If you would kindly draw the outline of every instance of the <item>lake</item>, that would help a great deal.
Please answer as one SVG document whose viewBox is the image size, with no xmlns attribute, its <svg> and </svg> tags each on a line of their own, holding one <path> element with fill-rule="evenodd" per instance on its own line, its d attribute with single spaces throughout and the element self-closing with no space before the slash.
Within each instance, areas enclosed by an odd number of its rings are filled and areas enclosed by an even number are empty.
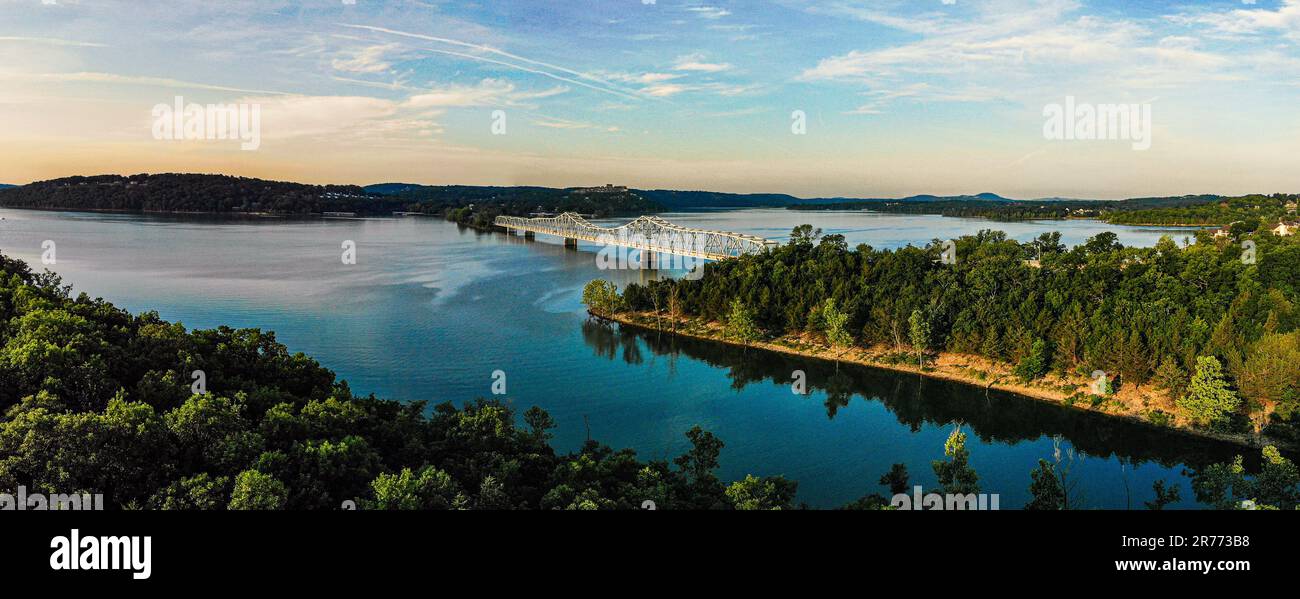
<svg viewBox="0 0 1300 599">
<path fill-rule="evenodd" d="M 1194 505 L 1184 469 L 1231 458 L 1236 448 L 982 389 L 872 369 L 825 364 L 599 325 L 588 320 L 579 300 L 582 285 L 600 276 L 624 285 L 649 273 L 597 270 L 593 244 L 565 250 L 558 238 L 524 239 L 474 231 L 433 218 L 257 220 L 0 210 L 0 250 L 39 267 L 43 240 L 55 241 L 57 261 L 51 268 L 80 290 L 133 311 L 151 310 L 194 329 L 226 325 L 272 330 L 291 350 L 308 353 L 349 381 L 354 392 L 402 400 L 462 402 L 491 395 L 494 370 L 506 373 L 507 400 L 520 412 L 535 404 L 549 411 L 559 425 L 553 443 L 559 451 L 576 450 L 588 436 L 617 448 L 631 447 L 645 459 L 671 459 L 689 447 L 683 433 L 698 424 L 724 440 L 720 476 L 726 480 L 755 475 L 783 475 L 799 482 L 799 499 L 815 507 L 836 507 L 870 492 L 885 493 L 876 480 L 896 462 L 906 463 L 916 485 L 935 484 L 929 461 L 942 458 L 944 439 L 958 423 L 971 435 L 968 444 L 984 493 L 999 493 L 1004 510 L 1027 502 L 1030 474 L 1040 458 L 1075 453 L 1071 473 L 1084 507 L 1141 508 L 1157 479 L 1180 485 L 1185 507 Z M 795 224 L 807 223 L 878 248 L 894 248 L 996 228 L 1021 241 L 1057 229 L 1072 246 L 1103 230 L 1114 230 L 1125 245 L 1151 245 L 1164 233 L 1181 240 L 1189 230 L 1112 226 L 1085 220 L 1009 223 L 930 216 L 755 209 L 664 214 L 682 225 L 751 233 L 781 241 Z M 792 394 L 790 382 L 794 369 L 807 372 L 811 393 Z M 357 264 L 345 266 L 340 259 L 344 241 L 356 242 Z"/>
</svg>

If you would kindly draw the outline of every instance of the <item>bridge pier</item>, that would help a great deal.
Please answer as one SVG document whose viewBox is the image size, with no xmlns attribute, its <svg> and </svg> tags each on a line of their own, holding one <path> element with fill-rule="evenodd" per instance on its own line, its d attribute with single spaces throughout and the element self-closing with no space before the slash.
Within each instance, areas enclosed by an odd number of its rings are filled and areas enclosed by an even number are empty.
<svg viewBox="0 0 1300 599">
<path fill-rule="evenodd" d="M 525 239 L 530 241 L 535 240 L 535 233 L 532 231 L 524 231 L 524 235 Z"/>
<path fill-rule="evenodd" d="M 657 257 L 654 252 L 644 249 L 639 250 L 640 264 L 640 269 L 645 270 L 652 270 L 656 269 Z"/>
<path fill-rule="evenodd" d="M 575 238 L 570 238 L 566 237 L 564 240 L 564 248 L 578 249 L 578 240 Z"/>
</svg>

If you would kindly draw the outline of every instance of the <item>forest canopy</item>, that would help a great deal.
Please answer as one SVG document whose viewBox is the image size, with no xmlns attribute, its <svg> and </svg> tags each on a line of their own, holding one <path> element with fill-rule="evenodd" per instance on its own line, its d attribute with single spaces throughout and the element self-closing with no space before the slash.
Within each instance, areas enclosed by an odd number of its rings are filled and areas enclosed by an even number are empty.
<svg viewBox="0 0 1300 599">
<path fill-rule="evenodd" d="M 700 280 L 663 280 L 629 285 L 622 297 L 630 310 L 649 311 L 674 302 L 683 313 L 726 324 L 742 313 L 767 336 L 824 331 L 826 305 L 848 314 L 837 326 L 851 335 L 839 342 L 915 351 L 918 360 L 930 351 L 976 355 L 1011 365 L 1027 380 L 1051 371 L 1085 376 L 1098 370 L 1111 374 L 1107 387 L 1152 383 L 1175 399 L 1183 418 L 1203 428 L 1232 433 L 1259 432 L 1295 443 L 1300 407 L 1300 246 L 1295 237 L 1249 236 L 1255 248 L 1247 250 L 1244 238 L 1215 238 L 1201 231 L 1197 243 L 1180 243 L 1166 236 L 1151 248 L 1124 247 L 1113 232 L 1104 232 L 1071 249 L 1061 243 L 1059 233 L 1045 234 L 1027 244 L 1008 239 L 1003 232 L 986 231 L 956 239 L 956 264 L 941 262 L 943 243 L 938 239 L 925 246 L 880 251 L 864 244 L 850 250 L 842 235 L 824 235 L 807 225 L 796 227 L 788 243 L 768 252 L 707 264 Z"/>
<path fill-rule="evenodd" d="M 33 273 L 24 262 L 0 256 L 0 492 L 13 493 L 20 485 L 33 494 L 102 494 L 108 509 L 339 509 L 346 500 L 366 509 L 640 509 L 649 500 L 659 509 L 779 509 L 793 507 L 796 484 L 779 477 L 749 477 L 727 486 L 715 475 L 723 442 L 698 426 L 685 432 L 691 448 L 675 460 L 640 461 L 632 450 L 615 450 L 591 440 L 574 453 L 558 454 L 548 444 L 555 421 L 536 406 L 519 415 L 505 402 L 479 399 L 462 405 L 407 403 L 356 395 L 330 371 L 302 353 L 291 353 L 269 332 L 253 329 L 188 330 L 151 312 L 135 315 L 83 294 L 74 297 L 53 273 Z"/>
</svg>

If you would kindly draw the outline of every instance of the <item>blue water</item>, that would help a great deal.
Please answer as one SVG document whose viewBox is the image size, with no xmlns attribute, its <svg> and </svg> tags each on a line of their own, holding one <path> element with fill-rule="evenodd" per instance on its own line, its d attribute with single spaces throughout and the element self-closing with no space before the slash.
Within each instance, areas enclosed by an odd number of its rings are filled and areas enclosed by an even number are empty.
<svg viewBox="0 0 1300 599">
<path fill-rule="evenodd" d="M 882 489 L 875 481 L 895 462 L 906 462 L 915 484 L 934 485 L 930 461 L 942 457 L 943 441 L 957 423 L 970 435 L 971 459 L 986 493 L 1000 493 L 1003 508 L 1022 506 L 1036 461 L 1060 451 L 1077 483 L 1078 503 L 1086 507 L 1140 508 L 1158 478 L 1181 485 L 1185 506 L 1193 506 L 1184 468 L 1230 457 L 1235 449 L 1002 394 L 882 371 L 826 365 L 600 326 L 587 321 L 579 300 L 582 286 L 592 278 L 609 278 L 622 285 L 648 275 L 639 271 L 597 271 L 594 247 L 566 250 L 556 238 L 536 240 L 479 233 L 431 217 L 262 221 L 0 210 L 0 251 L 40 264 L 42 240 L 56 241 L 56 271 L 77 289 L 135 311 L 156 310 L 165 318 L 200 328 L 224 325 L 270 329 L 292 350 L 308 353 L 349 381 L 354 391 L 395 399 L 462 402 L 491 395 L 494 370 L 506 373 L 507 400 L 521 411 L 535 404 L 549 411 L 558 423 L 554 444 L 560 451 L 576 450 L 588 435 L 614 447 L 632 447 L 645 459 L 670 459 L 688 448 L 684 432 L 697 423 L 723 439 L 721 478 L 780 474 L 799 481 L 799 499 L 815 507 L 834 507 Z M 781 238 L 802 221 L 881 249 L 996 228 L 1024 241 L 1055 229 L 1072 245 L 1102 230 L 1115 230 L 1126 244 L 1151 244 L 1168 230 L 1103 225 L 1092 221 L 1006 223 L 941 217 L 771 210 L 746 210 L 665 215 L 674 222 Z M 812 393 L 795 396 L 788 381 L 795 369 L 806 370 Z M 357 265 L 344 265 L 340 259 L 345 239 L 357 243 Z"/>
</svg>

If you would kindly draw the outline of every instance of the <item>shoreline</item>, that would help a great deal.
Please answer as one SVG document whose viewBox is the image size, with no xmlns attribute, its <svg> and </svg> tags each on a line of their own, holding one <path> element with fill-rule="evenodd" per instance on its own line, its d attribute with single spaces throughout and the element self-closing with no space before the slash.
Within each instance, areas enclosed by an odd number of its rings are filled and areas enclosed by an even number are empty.
<svg viewBox="0 0 1300 599">
<path fill-rule="evenodd" d="M 1174 224 L 1164 223 L 1130 223 L 1114 222 L 1107 220 L 1107 224 L 1112 224 L 1122 226 L 1145 227 L 1166 227 L 1193 228 L 1202 229 L 1220 227 L 1225 226 L 1220 224 L 1188 223 L 1178 223 Z"/>
<path fill-rule="evenodd" d="M 983 357 L 951 353 L 939 353 L 925 370 L 909 363 L 880 360 L 882 354 L 857 346 L 841 352 L 838 356 L 822 345 L 807 342 L 805 337 L 791 335 L 745 345 L 726 338 L 721 334 L 721 325 L 688 317 L 679 320 L 676 333 L 660 324 L 668 324 L 668 317 L 644 313 L 599 314 L 588 310 L 591 316 L 643 331 L 673 334 L 700 340 L 834 363 L 841 362 L 858 366 L 913 374 L 985 389 L 991 389 L 1034 400 L 1052 403 L 1062 407 L 1122 419 L 1159 430 L 1204 439 L 1224 442 L 1256 450 L 1271 444 L 1289 452 L 1300 451 L 1298 447 L 1281 440 L 1247 434 L 1222 433 L 1193 428 L 1182 424 L 1162 424 L 1154 422 L 1130 405 L 1125 405 L 1117 399 L 1108 399 L 1097 406 L 1089 405 L 1088 395 L 1081 395 L 1087 387 L 1087 380 L 1049 375 L 1038 382 L 1024 383 L 1012 375 L 1010 366 L 995 363 Z M 1126 395 L 1130 401 L 1134 398 L 1153 398 L 1151 386 L 1142 386 L 1135 389 L 1126 384 L 1125 391 L 1110 397 Z M 1065 394 L 1062 387 L 1072 388 L 1075 393 Z M 1054 381 L 1062 383 L 1054 388 L 1049 384 Z M 1109 406 L 1120 406 L 1118 410 L 1108 409 Z"/>
<path fill-rule="evenodd" d="M 11 206 L 0 204 L 0 209 L 17 210 L 26 210 L 48 212 L 61 212 L 106 214 L 165 216 L 190 216 L 237 219 L 300 219 L 322 218 L 322 214 L 300 214 L 265 212 L 226 212 L 190 211 L 141 210 L 73 207 L 75 208 L 56 207 Z"/>
</svg>

